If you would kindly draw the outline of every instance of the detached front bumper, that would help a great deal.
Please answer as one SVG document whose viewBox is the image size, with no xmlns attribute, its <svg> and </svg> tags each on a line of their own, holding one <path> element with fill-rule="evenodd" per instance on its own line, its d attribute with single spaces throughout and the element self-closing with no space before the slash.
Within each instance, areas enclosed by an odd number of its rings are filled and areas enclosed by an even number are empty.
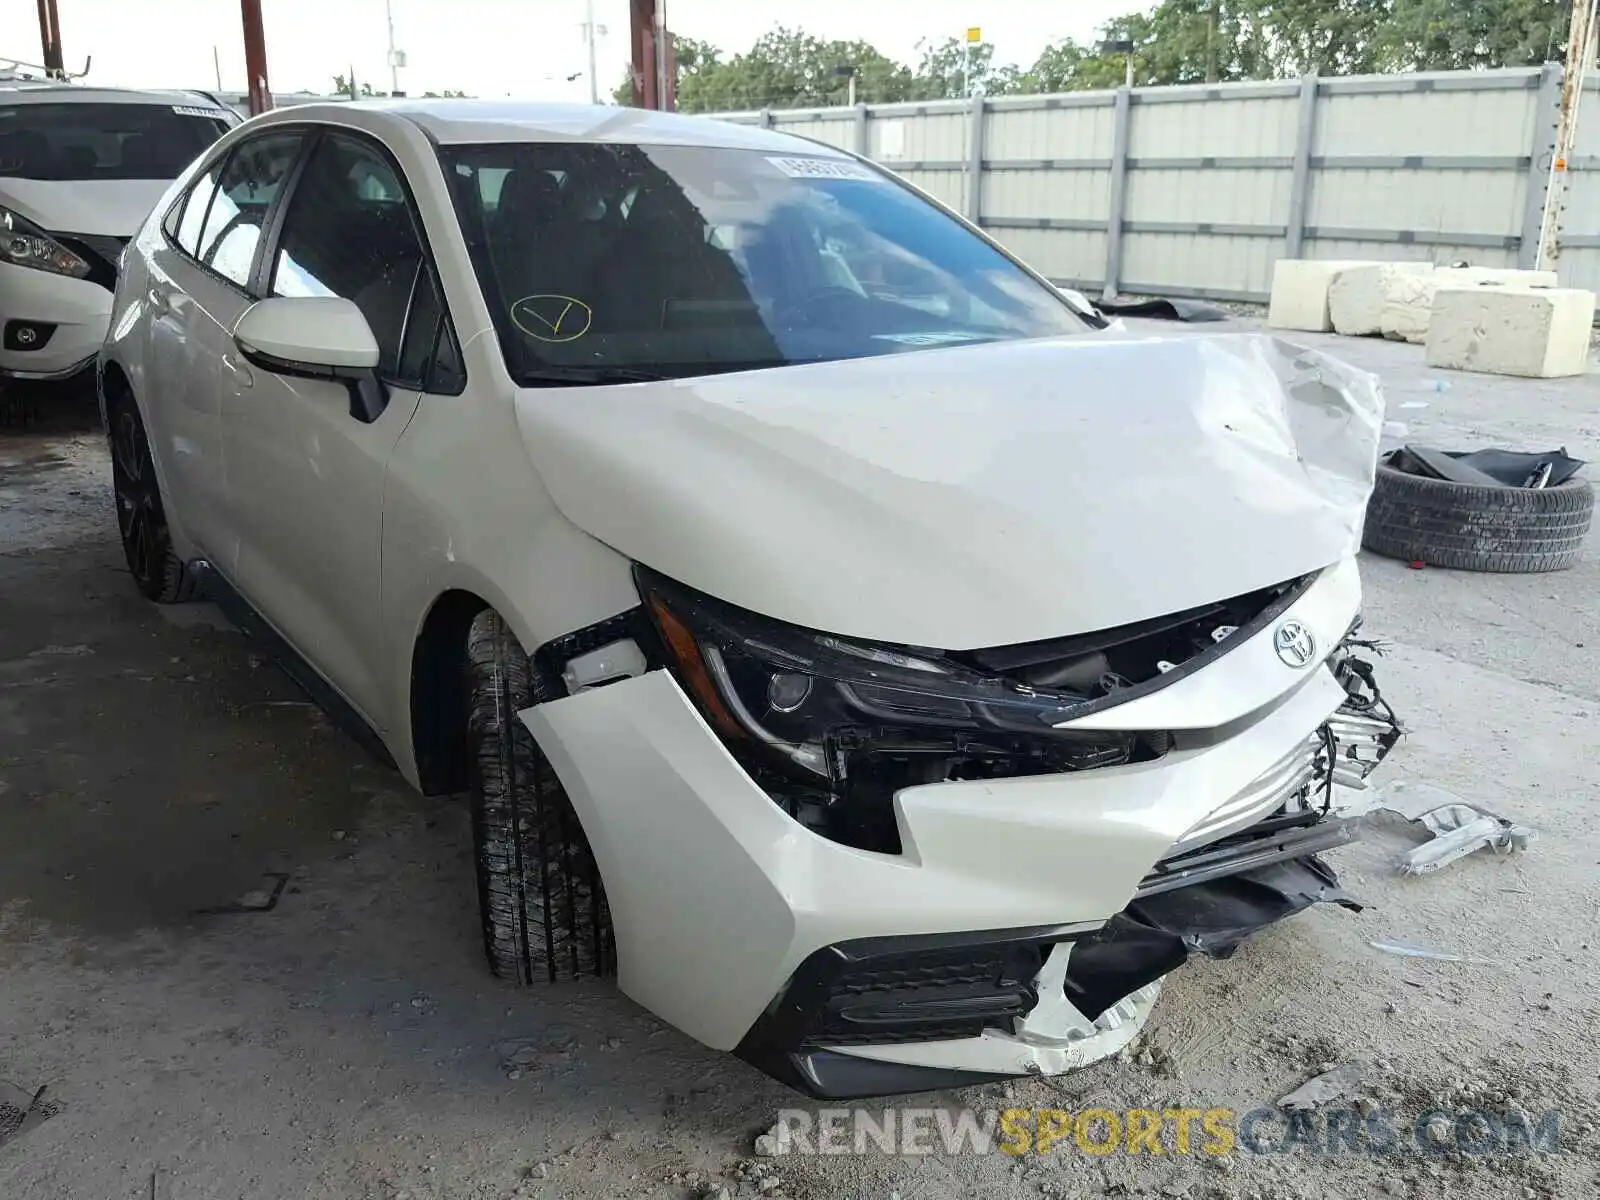
<svg viewBox="0 0 1600 1200">
<path fill-rule="evenodd" d="M 1143 1027 L 1163 976 L 1195 950 L 1226 955 L 1248 932 L 1321 900 L 1345 900 L 1315 852 L 1349 837 L 1340 819 L 1336 782 L 1353 783 L 1392 746 L 1397 731 L 1381 716 L 1358 710 L 1328 662 L 1297 670 L 1278 660 L 1269 628 L 1217 662 L 1104 716 L 1104 722 L 1156 720 L 1178 734 L 1160 760 L 1059 774 L 905 787 L 894 799 L 902 853 L 867 852 L 819 837 L 776 806 L 731 756 L 669 673 L 657 670 L 519 713 L 552 762 L 577 810 L 603 875 L 616 936 L 620 987 L 636 1001 L 711 1047 L 737 1051 L 769 1073 L 819 1097 L 876 1095 L 1075 1068 L 1115 1052 Z M 1327 648 L 1341 643 L 1359 611 L 1359 586 L 1352 561 L 1328 572 L 1286 612 Z M 1196 719 L 1172 721 L 1186 703 Z M 1219 700 L 1217 679 L 1233 678 Z"/>
</svg>

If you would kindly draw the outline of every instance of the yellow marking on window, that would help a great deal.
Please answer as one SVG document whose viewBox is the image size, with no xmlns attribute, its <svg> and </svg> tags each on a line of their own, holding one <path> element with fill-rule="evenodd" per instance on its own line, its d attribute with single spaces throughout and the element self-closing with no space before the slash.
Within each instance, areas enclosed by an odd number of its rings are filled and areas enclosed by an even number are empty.
<svg viewBox="0 0 1600 1200">
<path fill-rule="evenodd" d="M 510 313 L 513 322 L 521 332 L 538 341 L 558 343 L 576 340 L 588 332 L 593 323 L 593 311 L 589 305 L 576 298 L 560 294 L 538 294 L 517 299 L 511 306 Z"/>
</svg>

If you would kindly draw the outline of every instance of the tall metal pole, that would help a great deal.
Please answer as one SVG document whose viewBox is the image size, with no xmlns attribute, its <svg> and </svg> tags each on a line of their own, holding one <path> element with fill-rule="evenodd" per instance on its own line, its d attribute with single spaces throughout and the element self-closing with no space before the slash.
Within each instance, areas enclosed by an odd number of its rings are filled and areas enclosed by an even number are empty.
<svg viewBox="0 0 1600 1200">
<path fill-rule="evenodd" d="M 666 111 L 671 109 L 670 55 L 666 22 L 666 0 L 656 0 L 656 7 L 653 45 L 656 74 L 656 108 Z"/>
<path fill-rule="evenodd" d="M 388 43 L 388 58 L 391 74 L 391 96 L 399 95 L 398 64 L 398 58 L 396 52 L 395 33 L 393 13 L 393 0 L 385 0 Z"/>
<path fill-rule="evenodd" d="M 60 25 L 56 0 L 37 0 L 38 19 L 40 27 L 43 65 L 47 76 L 59 79 L 66 78 L 60 34 Z"/>
<path fill-rule="evenodd" d="M 1577 123 L 1588 67 L 1591 61 L 1590 49 L 1596 33 L 1596 17 L 1600 10 L 1600 0 L 1574 0 L 1562 88 L 1556 140 L 1546 188 L 1536 263 L 1536 269 L 1553 270 L 1559 257 L 1559 237 L 1568 181 L 1568 164 L 1575 142 Z"/>
<path fill-rule="evenodd" d="M 265 39 L 260 0 L 241 0 L 249 113 L 254 116 L 272 109 L 272 100 L 268 80 Z"/>
<path fill-rule="evenodd" d="M 597 104 L 599 99 L 597 68 L 596 27 L 594 5 L 594 0 L 586 0 L 584 29 L 587 46 L 589 92 L 589 104 Z"/>
</svg>

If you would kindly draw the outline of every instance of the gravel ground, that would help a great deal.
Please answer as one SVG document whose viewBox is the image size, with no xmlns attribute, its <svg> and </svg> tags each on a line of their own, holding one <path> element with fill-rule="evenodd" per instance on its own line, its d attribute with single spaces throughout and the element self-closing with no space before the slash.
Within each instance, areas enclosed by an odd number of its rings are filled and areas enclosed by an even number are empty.
<svg viewBox="0 0 1600 1200">
<path fill-rule="evenodd" d="M 1600 1191 L 1594 929 L 1600 904 L 1595 705 L 1600 704 L 1600 552 L 1561 576 L 1491 578 L 1366 562 L 1370 631 L 1393 643 L 1381 679 L 1413 731 L 1381 777 L 1428 780 L 1536 826 L 1542 838 L 1521 857 L 1473 856 L 1428 879 L 1398 879 L 1389 862 L 1407 835 L 1384 824 L 1334 860 L 1366 911 L 1316 910 L 1267 931 L 1226 962 L 1199 962 L 1174 975 L 1136 1052 L 1071 1076 L 904 1100 L 898 1107 L 1262 1109 L 1328 1065 L 1364 1060 L 1371 1074 L 1355 1102 L 1405 1126 L 1430 1110 L 1561 1111 L 1557 1154 L 1424 1154 L 1409 1137 L 1389 1156 L 1350 1152 L 1085 1154 L 1069 1140 L 1048 1154 L 796 1155 L 750 1161 L 752 1141 L 784 1109 L 815 1109 L 735 1060 L 699 1047 L 602 985 L 521 991 L 492 981 L 481 967 L 466 815 L 456 802 L 422 799 L 337 733 L 277 670 L 203 604 L 162 610 L 140 601 L 126 578 L 110 519 L 107 460 L 90 406 L 55 403 L 27 428 L 0 429 L 0 1198 L 354 1197 L 388 1200 L 757 1195 L 827 1198 L 1142 1195 L 1218 1200 L 1296 1196 L 1589 1197 Z M 1393 419 L 1452 448 L 1500 442 L 1600 459 L 1600 376 L 1541 384 L 1425 371 L 1417 347 L 1309 338 L 1385 376 Z M 1379 953 L 1373 940 L 1429 947 L 1489 962 L 1443 962 Z M 271 911 L 204 915 L 197 910 L 267 898 L 282 885 Z M 1268 1147 L 1285 1140 L 1282 1118 L 1263 1126 Z M 1329 1116 L 1305 1125 L 1324 1144 Z"/>
</svg>

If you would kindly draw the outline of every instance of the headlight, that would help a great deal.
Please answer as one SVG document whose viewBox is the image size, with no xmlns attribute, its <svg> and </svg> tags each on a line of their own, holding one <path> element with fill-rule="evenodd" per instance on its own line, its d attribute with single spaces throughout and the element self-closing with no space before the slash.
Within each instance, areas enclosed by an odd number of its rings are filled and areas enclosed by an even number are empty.
<svg viewBox="0 0 1600 1200">
<path fill-rule="evenodd" d="M 78 278 L 88 275 L 91 269 L 88 263 L 42 230 L 10 210 L 0 207 L 0 260 L 10 264 Z"/>
<path fill-rule="evenodd" d="M 1088 696 L 1031 687 L 975 670 L 945 652 L 849 640 L 793 626 L 735 608 L 639 568 L 635 574 L 671 669 L 728 747 L 772 797 L 809 826 L 837 840 L 875 850 L 898 850 L 892 807 L 893 794 L 902 787 L 939 782 L 1064 772 L 1126 762 L 1160 753 L 1159 740 L 1132 734 L 1055 730 Z"/>
</svg>

